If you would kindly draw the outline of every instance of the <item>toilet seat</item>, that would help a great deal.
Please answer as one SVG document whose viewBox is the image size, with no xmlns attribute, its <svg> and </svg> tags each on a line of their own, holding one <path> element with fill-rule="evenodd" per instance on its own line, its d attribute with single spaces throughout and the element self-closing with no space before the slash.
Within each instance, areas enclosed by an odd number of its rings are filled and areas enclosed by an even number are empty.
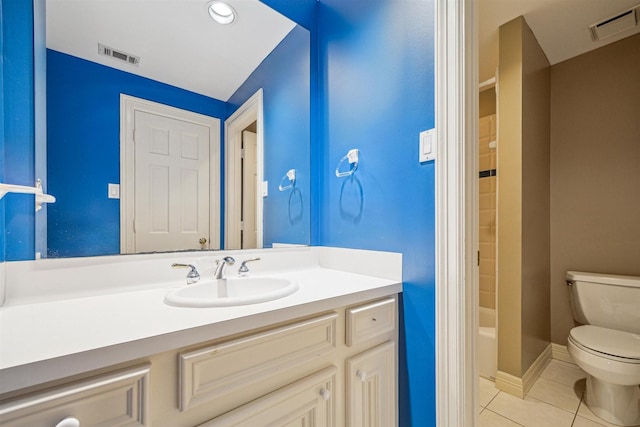
<svg viewBox="0 0 640 427">
<path fill-rule="evenodd" d="M 584 325 L 573 328 L 570 332 L 569 340 L 578 347 L 585 351 L 601 357 L 625 363 L 640 364 L 640 335 L 591 325 Z"/>
</svg>

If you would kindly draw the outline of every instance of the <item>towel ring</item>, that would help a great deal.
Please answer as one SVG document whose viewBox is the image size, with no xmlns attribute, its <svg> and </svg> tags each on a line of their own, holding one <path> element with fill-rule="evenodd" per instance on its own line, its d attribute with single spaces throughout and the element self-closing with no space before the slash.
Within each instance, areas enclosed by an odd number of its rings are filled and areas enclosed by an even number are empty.
<svg viewBox="0 0 640 427">
<path fill-rule="evenodd" d="M 341 158 L 336 168 L 335 173 L 337 177 L 346 177 L 352 175 L 357 169 L 358 165 L 358 161 L 359 149 L 350 149 L 346 155 Z M 349 170 L 340 172 L 340 168 L 347 159 L 350 166 Z"/>
<path fill-rule="evenodd" d="M 296 170 L 294 169 L 290 169 L 282 178 L 280 183 L 278 187 L 279 191 L 285 191 L 291 189 L 295 186 L 296 176 Z"/>
</svg>

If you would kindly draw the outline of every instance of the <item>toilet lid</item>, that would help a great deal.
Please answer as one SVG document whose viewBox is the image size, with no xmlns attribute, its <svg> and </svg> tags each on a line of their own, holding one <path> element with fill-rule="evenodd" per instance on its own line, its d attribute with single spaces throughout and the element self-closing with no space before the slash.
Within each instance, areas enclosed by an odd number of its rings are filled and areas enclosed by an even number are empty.
<svg viewBox="0 0 640 427">
<path fill-rule="evenodd" d="M 616 330 L 589 325 L 584 325 L 572 329 L 569 334 L 574 340 L 585 347 L 598 352 L 620 357 L 640 360 L 640 335 Z"/>
</svg>

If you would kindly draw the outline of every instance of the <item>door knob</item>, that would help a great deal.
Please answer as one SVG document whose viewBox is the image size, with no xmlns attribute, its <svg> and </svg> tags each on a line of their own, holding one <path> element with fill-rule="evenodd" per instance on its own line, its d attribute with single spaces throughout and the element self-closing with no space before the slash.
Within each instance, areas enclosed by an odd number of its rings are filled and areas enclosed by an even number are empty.
<svg viewBox="0 0 640 427">
<path fill-rule="evenodd" d="M 73 417 L 68 417 L 58 422 L 55 427 L 80 427 L 80 422 L 77 418 Z"/>
</svg>

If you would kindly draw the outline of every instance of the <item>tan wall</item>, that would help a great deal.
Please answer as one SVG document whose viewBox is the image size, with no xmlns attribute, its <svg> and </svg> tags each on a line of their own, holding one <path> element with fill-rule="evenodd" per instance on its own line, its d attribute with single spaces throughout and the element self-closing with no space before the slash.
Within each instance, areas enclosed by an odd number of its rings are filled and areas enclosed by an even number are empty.
<svg viewBox="0 0 640 427">
<path fill-rule="evenodd" d="M 521 302 L 522 216 L 522 147 L 521 143 L 522 129 L 522 19 L 517 19 L 501 26 L 499 32 L 499 50 L 498 107 L 498 130 L 499 140 L 497 170 L 498 168 L 497 213 L 498 232 L 497 236 L 498 254 L 498 308 L 497 312 L 498 326 L 498 370 L 521 377 Z"/>
<path fill-rule="evenodd" d="M 550 343 L 550 145 L 550 64 L 532 32 L 525 21 L 523 31 L 523 98 L 522 153 L 522 249 L 522 375 Z"/>
<path fill-rule="evenodd" d="M 551 325 L 551 337 L 553 342 L 565 345 L 569 330 L 574 326 L 564 277 L 567 270 L 575 270 L 640 275 L 640 34 L 553 66 L 551 70 Z"/>
<path fill-rule="evenodd" d="M 549 262 L 549 229 L 549 63 L 524 19 L 520 17 L 500 27 L 499 41 L 498 150 L 497 232 L 498 255 L 498 370 L 520 378 L 545 348 L 550 340 Z"/>
</svg>

